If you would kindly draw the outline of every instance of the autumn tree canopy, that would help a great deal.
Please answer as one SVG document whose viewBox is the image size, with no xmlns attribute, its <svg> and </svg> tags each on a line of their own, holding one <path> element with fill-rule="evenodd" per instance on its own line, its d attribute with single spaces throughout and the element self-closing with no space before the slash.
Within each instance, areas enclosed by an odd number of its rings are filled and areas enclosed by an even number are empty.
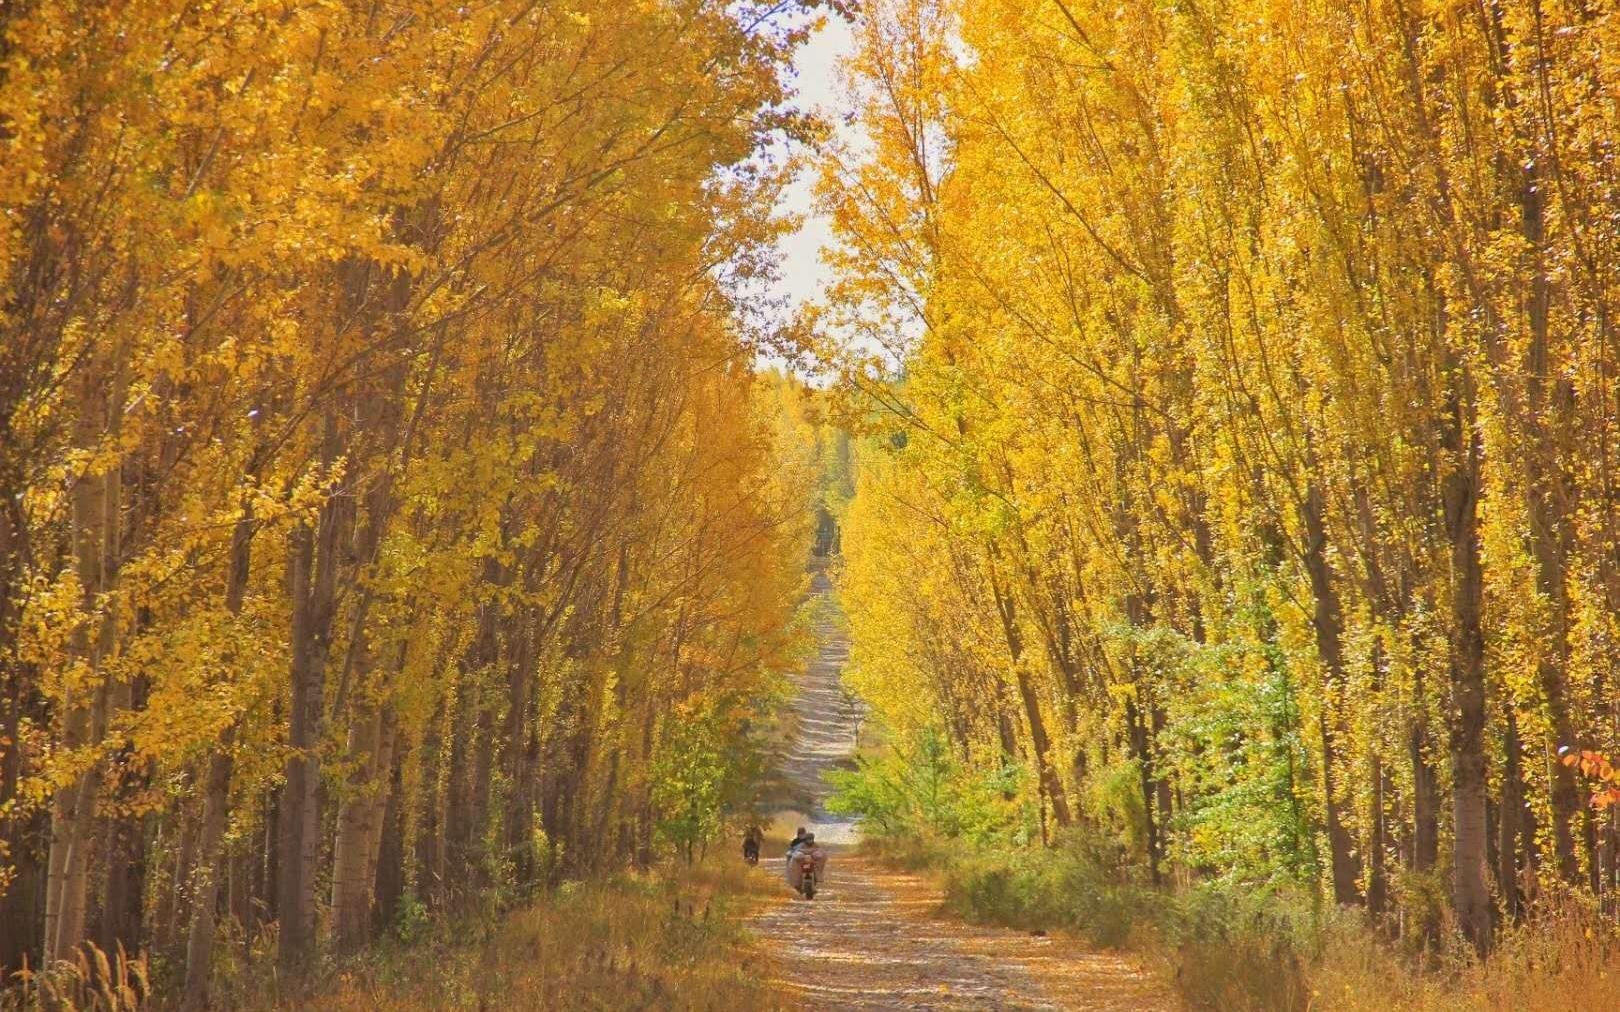
<svg viewBox="0 0 1620 1012">
<path fill-rule="evenodd" d="M 1620 337 L 1613 324 L 1620 245 L 1615 139 L 1620 133 L 1620 22 L 1607 4 L 1524 0 L 1485 3 L 1007 0 L 882 0 L 869 6 L 851 75 L 861 141 L 826 157 L 821 198 L 841 231 L 840 286 L 825 313 L 853 341 L 845 369 L 869 434 L 858 455 L 859 486 L 844 540 L 857 681 L 901 740 L 942 732 L 970 769 L 1022 763 L 1048 828 L 1079 824 L 1116 831 L 1157 879 L 1174 872 L 1325 892 L 1419 938 L 1451 923 L 1483 950 L 1496 925 L 1560 883 L 1610 896 L 1620 878 L 1620 835 L 1559 752 L 1616 745 L 1615 669 L 1620 657 Z"/>
<path fill-rule="evenodd" d="M 297 968 L 319 945 L 352 948 L 409 910 L 438 909 L 493 890 L 512 897 L 565 873 L 645 859 L 671 841 L 685 769 L 709 778 L 701 831 L 736 797 L 752 724 L 792 658 L 813 479 L 753 373 L 759 334 L 743 328 L 736 304 L 781 225 L 770 212 L 782 171 L 759 152 L 813 129 L 791 106 L 785 67 L 818 5 L 681 0 L 553 5 L 514 1 L 359 3 L 23 0 L 0 11 L 0 753 L 0 967 L 72 959 L 82 942 L 156 954 L 192 1007 L 204 1003 L 220 931 L 248 952 L 274 938 L 283 967 Z"/>
</svg>

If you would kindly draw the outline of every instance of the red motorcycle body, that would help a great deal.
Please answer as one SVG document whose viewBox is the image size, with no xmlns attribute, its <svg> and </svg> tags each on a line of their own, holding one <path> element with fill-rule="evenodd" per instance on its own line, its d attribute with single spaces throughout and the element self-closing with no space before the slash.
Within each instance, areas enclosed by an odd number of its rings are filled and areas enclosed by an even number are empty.
<svg viewBox="0 0 1620 1012">
<path fill-rule="evenodd" d="M 805 899 L 810 900 L 814 898 L 816 889 L 816 874 L 814 857 L 808 852 L 797 857 L 799 874 L 799 892 Z"/>
</svg>

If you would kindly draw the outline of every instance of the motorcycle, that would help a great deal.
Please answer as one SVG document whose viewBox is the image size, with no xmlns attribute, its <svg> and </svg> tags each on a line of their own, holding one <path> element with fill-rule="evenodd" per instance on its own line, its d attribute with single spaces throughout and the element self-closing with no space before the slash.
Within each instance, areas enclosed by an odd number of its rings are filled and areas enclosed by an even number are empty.
<svg viewBox="0 0 1620 1012">
<path fill-rule="evenodd" d="M 746 839 L 743 844 L 742 852 L 746 865 L 753 866 L 758 864 L 760 846 L 758 841 L 753 839 Z"/>
<path fill-rule="evenodd" d="M 798 879 L 799 877 L 798 891 L 805 900 L 813 900 L 816 892 L 816 871 L 814 855 L 806 848 L 797 854 L 794 859 L 797 863 Z"/>
</svg>

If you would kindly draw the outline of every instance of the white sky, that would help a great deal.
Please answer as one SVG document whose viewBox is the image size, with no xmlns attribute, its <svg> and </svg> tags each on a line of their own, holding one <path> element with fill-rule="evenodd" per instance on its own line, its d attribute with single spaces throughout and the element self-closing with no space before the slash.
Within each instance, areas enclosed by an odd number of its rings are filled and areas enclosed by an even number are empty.
<svg viewBox="0 0 1620 1012">
<path fill-rule="evenodd" d="M 778 244 L 782 276 L 774 294 L 785 295 L 790 313 L 814 299 L 831 274 L 819 258 L 819 249 L 833 243 L 829 220 L 813 212 L 814 169 L 807 165 L 784 194 L 780 206 L 783 211 L 804 215 L 803 223 L 796 232 L 783 238 Z M 808 111 L 819 111 L 840 133 L 844 127 L 839 116 L 838 63 L 855 48 L 851 26 L 836 16 L 829 16 L 823 25 L 799 51 L 794 62 L 799 105 Z"/>
</svg>

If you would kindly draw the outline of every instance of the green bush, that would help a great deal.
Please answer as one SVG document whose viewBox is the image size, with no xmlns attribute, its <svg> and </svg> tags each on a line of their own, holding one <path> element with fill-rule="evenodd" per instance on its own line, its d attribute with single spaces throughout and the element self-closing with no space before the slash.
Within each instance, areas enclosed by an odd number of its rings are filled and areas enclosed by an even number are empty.
<svg viewBox="0 0 1620 1012">
<path fill-rule="evenodd" d="M 971 770 L 958 760 L 940 732 L 931 728 L 906 741 L 893 742 L 876 757 L 862 756 L 854 770 L 828 773 L 826 778 L 835 791 L 827 802 L 828 811 L 857 817 L 868 835 L 883 837 L 926 837 L 964 841 L 978 847 L 1027 843 L 1035 832 L 1037 809 L 1029 790 L 1030 780 L 1023 765 L 1009 761 L 990 771 Z"/>
</svg>

